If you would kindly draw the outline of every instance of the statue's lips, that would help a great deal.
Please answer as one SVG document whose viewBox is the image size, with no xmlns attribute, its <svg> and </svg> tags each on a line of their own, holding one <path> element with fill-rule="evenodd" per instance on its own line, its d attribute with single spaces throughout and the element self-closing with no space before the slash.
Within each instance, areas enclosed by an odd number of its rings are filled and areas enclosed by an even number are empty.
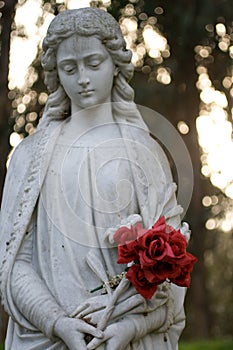
<svg viewBox="0 0 233 350">
<path fill-rule="evenodd" d="M 84 90 L 79 92 L 80 95 L 85 96 L 89 96 L 95 91 L 91 89 L 92 90 Z"/>
</svg>

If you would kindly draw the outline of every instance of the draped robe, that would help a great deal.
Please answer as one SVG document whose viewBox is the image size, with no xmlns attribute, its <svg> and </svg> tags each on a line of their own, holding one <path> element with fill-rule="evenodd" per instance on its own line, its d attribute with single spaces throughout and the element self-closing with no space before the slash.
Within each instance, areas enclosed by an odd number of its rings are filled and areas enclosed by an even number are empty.
<svg viewBox="0 0 233 350">
<path fill-rule="evenodd" d="M 0 283 L 2 301 L 6 310 L 10 316 L 6 345 L 6 349 L 68 349 L 63 342 L 53 338 L 53 326 L 58 316 L 54 310 L 49 320 L 41 321 L 41 329 L 25 318 L 14 299 L 11 282 L 12 272 L 15 261 L 22 255 L 46 286 L 65 314 L 70 315 L 79 304 L 90 298 L 90 289 L 95 288 L 104 278 L 104 269 L 113 275 L 122 271 L 123 267 L 117 264 L 117 249 L 110 246 L 104 241 L 104 234 L 109 227 L 116 227 L 131 214 L 141 214 L 144 226 L 149 228 L 163 214 L 169 223 L 177 228 L 180 223 L 179 215 L 182 210 L 176 202 L 175 193 L 176 187 L 173 182 L 167 160 L 160 146 L 149 136 L 147 131 L 132 125 L 114 127 L 115 136 L 106 139 L 108 131 L 96 133 L 96 137 L 91 133 L 82 139 L 70 141 L 68 147 L 62 136 L 65 122 L 52 121 L 25 140 L 16 148 L 11 160 L 5 185 L 1 214 Z M 172 286 L 173 310 L 173 323 L 167 331 L 168 339 L 164 341 L 162 332 L 156 331 L 145 336 L 140 340 L 129 345 L 134 349 L 176 349 L 179 336 L 184 326 L 183 302 L 185 289 Z M 91 251 L 97 256 L 104 268 L 101 276 L 89 267 L 85 259 Z M 113 161 L 110 167 L 102 165 Z M 59 183 L 60 179 L 65 182 Z"/>
</svg>

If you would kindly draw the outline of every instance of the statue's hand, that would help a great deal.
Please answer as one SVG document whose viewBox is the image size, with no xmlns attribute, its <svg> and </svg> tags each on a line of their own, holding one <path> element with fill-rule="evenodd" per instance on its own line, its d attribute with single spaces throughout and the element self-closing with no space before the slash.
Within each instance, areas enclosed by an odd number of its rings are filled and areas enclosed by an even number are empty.
<svg viewBox="0 0 233 350">
<path fill-rule="evenodd" d="M 101 317 L 106 307 L 111 299 L 111 295 L 105 294 L 101 295 L 89 298 L 89 299 L 77 307 L 74 311 L 70 316 L 76 318 L 85 319 L 92 324 L 97 324 Z M 134 287 L 130 286 L 127 291 L 123 292 L 116 304 L 114 308 L 113 313 L 110 319 L 116 319 L 125 314 L 133 310 L 143 304 L 145 304 L 145 299 L 139 295 Z"/>
<path fill-rule="evenodd" d="M 89 343 L 88 342 L 87 348 L 88 350 L 97 349 L 101 344 L 105 343 L 105 345 L 104 349 L 109 350 L 125 350 L 128 345 L 134 338 L 136 334 L 136 329 L 134 325 L 130 320 L 126 319 L 122 319 L 122 320 L 116 323 L 109 325 L 104 332 L 104 336 L 101 339 L 95 338 Z"/>
<path fill-rule="evenodd" d="M 58 319 L 54 327 L 54 331 L 55 335 L 62 339 L 67 346 L 71 350 L 86 350 L 86 343 L 84 338 L 87 333 L 98 339 L 103 336 L 103 332 L 99 330 L 91 325 L 79 319 L 75 319 L 64 316 Z"/>
<path fill-rule="evenodd" d="M 167 284 L 162 284 L 164 285 L 159 285 L 157 290 L 155 294 L 151 300 L 147 301 L 140 295 L 132 285 L 120 296 L 118 301 L 115 305 L 114 309 L 111 316 L 111 320 L 117 320 L 121 317 L 127 314 L 138 314 L 152 311 L 166 303 L 168 297 Z M 92 324 L 98 324 L 98 322 L 101 318 L 107 304 L 110 298 L 112 297 L 107 294 L 104 295 L 101 295 L 90 298 L 82 304 L 73 312 L 71 316 L 76 318 L 85 319 Z"/>
<path fill-rule="evenodd" d="M 186 222 L 182 222 L 181 224 L 180 231 L 185 237 L 187 241 L 188 242 L 189 242 L 191 235 L 191 231 L 188 223 Z"/>
<path fill-rule="evenodd" d="M 102 294 L 104 295 L 100 295 L 93 297 L 90 298 L 78 306 L 70 316 L 70 317 L 81 318 L 90 317 L 90 315 L 96 312 L 102 311 L 106 306 L 108 304 L 109 296 L 108 294 Z M 96 323 L 91 321 L 91 323 L 95 324 Z"/>
</svg>

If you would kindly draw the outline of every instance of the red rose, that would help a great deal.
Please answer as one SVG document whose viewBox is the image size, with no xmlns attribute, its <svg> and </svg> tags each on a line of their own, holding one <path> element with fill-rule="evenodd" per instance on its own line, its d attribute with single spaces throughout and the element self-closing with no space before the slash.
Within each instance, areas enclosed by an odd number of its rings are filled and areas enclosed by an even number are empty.
<svg viewBox="0 0 233 350">
<path fill-rule="evenodd" d="M 147 230 L 143 229 L 142 224 L 140 223 L 129 229 L 126 227 L 122 227 L 114 234 L 114 239 L 118 244 L 118 263 L 126 264 L 133 261 L 136 263 L 129 268 L 126 276 L 144 298 L 149 299 L 152 297 L 158 285 L 162 283 L 167 279 L 180 286 L 188 287 L 190 283 L 190 274 L 194 264 L 197 260 L 194 256 L 186 252 L 187 244 L 186 238 L 178 231 L 166 224 L 164 217 L 161 217 L 154 225 L 151 229 Z"/>
<path fill-rule="evenodd" d="M 138 242 L 140 247 L 139 254 L 140 264 L 144 267 L 151 267 L 155 265 L 156 261 L 158 261 L 162 260 L 167 256 L 173 259 L 174 255 L 170 246 L 167 240 L 166 234 L 160 233 L 160 235 L 158 235 L 147 233 L 149 234 L 144 235 L 144 239 Z"/>
<path fill-rule="evenodd" d="M 160 217 L 156 223 L 152 226 L 152 230 L 155 232 L 167 232 L 167 227 L 168 227 L 165 221 L 165 217 L 163 216 L 161 217 Z"/>
<path fill-rule="evenodd" d="M 120 264 L 126 264 L 138 259 L 137 246 L 137 241 L 133 240 L 135 241 L 131 241 L 127 242 L 123 245 L 119 245 L 118 248 L 118 258 L 117 263 Z"/>
<path fill-rule="evenodd" d="M 184 257 L 186 253 L 187 243 L 187 241 L 185 237 L 178 231 L 173 230 L 169 235 L 169 243 L 174 255 L 176 259 Z"/>
<path fill-rule="evenodd" d="M 175 277 L 170 279 L 171 282 L 179 286 L 185 287 L 189 287 L 190 283 L 190 274 L 193 268 L 193 266 L 197 261 L 197 260 L 194 256 L 189 253 L 186 253 L 187 257 L 186 258 L 186 262 L 183 266 L 183 264 L 179 264 L 177 267 L 177 272 L 179 268 L 180 269 L 180 273 Z"/>
<path fill-rule="evenodd" d="M 148 230 L 144 235 L 138 238 L 139 253 L 140 263 L 143 267 L 152 267 L 157 261 L 162 260 L 166 257 L 174 258 L 174 255 L 169 243 L 169 235 L 166 231 L 166 224 L 163 224 L 165 218 L 161 218 L 158 223 L 154 225 L 152 229 Z"/>
<path fill-rule="evenodd" d="M 174 265 L 170 263 L 166 262 L 158 261 L 153 267 L 145 268 L 144 269 L 144 273 L 146 278 L 150 283 L 154 283 L 159 284 L 163 282 L 167 279 L 173 278 L 180 274 L 180 269 L 178 265 L 174 270 Z"/>
<path fill-rule="evenodd" d="M 157 288 L 157 284 L 155 283 L 150 283 L 145 277 L 143 269 L 137 263 L 129 268 L 126 274 L 126 278 L 132 283 L 138 292 L 140 294 L 146 299 L 151 299 L 154 294 Z"/>
<path fill-rule="evenodd" d="M 137 223 L 137 224 L 133 226 L 129 229 L 125 226 L 121 227 L 115 232 L 114 236 L 114 240 L 118 245 L 118 258 L 117 262 L 120 264 L 126 264 L 138 259 L 137 247 L 138 245 L 137 240 L 136 240 L 138 236 L 143 235 L 147 230 L 144 229 L 141 223 Z"/>
</svg>

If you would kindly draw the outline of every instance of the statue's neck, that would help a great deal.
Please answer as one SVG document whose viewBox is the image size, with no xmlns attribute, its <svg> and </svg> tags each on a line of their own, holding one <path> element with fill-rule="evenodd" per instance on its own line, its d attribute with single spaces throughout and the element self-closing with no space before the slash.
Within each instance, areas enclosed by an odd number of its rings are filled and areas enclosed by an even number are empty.
<svg viewBox="0 0 233 350">
<path fill-rule="evenodd" d="M 71 118 L 71 124 L 75 127 L 77 124 L 78 129 L 83 131 L 84 132 L 89 129 L 93 127 L 101 125 L 101 124 L 112 123 L 114 122 L 111 103 L 107 103 L 103 104 L 97 105 L 96 106 L 83 109 L 74 113 L 72 113 Z"/>
</svg>

